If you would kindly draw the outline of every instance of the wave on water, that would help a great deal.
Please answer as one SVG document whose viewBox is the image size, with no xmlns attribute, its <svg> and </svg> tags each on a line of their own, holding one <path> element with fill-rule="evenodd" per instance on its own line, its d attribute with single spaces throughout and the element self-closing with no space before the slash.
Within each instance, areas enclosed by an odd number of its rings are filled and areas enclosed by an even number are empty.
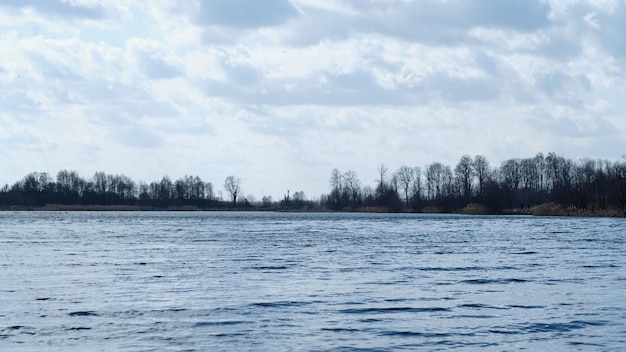
<svg viewBox="0 0 626 352">
<path fill-rule="evenodd" d="M 317 303 L 324 303 L 317 301 L 278 301 L 276 302 L 256 302 L 251 304 L 252 307 L 270 308 L 291 307 L 299 307 L 306 306 Z"/>
<path fill-rule="evenodd" d="M 36 334 L 35 330 L 36 330 L 34 327 L 18 325 L 13 325 L 15 326 L 10 326 L 0 330 L 0 338 L 7 338 L 15 336 L 22 334 L 29 335 L 34 335 Z"/>
<path fill-rule="evenodd" d="M 590 326 L 602 326 L 606 324 L 606 322 L 600 321 L 586 321 L 574 320 L 576 321 L 553 323 L 534 323 L 518 324 L 502 327 L 494 327 L 488 331 L 492 333 L 505 334 L 525 334 L 548 333 L 563 333 L 583 329 Z"/>
<path fill-rule="evenodd" d="M 267 266 L 255 266 L 249 267 L 249 269 L 258 270 L 286 270 L 290 268 L 289 266 L 283 265 L 277 265 L 273 266 L 269 265 Z"/>
<path fill-rule="evenodd" d="M 500 284 L 508 284 L 525 283 L 530 281 L 525 279 L 511 278 L 507 278 L 505 279 L 473 279 L 463 280 L 459 281 L 459 283 L 475 285 Z"/>
<path fill-rule="evenodd" d="M 20 223 L 19 216 L 4 215 L 0 230 L 10 234 L 11 240 L 0 243 L 0 351 L 80 351 L 97 349 L 123 351 L 307 351 L 490 350 L 622 350 L 626 343 L 626 274 L 626 245 L 623 219 L 542 219 L 526 217 L 457 217 L 421 214 L 377 214 L 189 213 L 59 213 L 53 216 L 64 221 L 50 221 L 50 213 L 27 213 L 29 221 Z M 595 236 L 606 242 L 586 242 Z"/>
<path fill-rule="evenodd" d="M 76 312 L 72 312 L 68 313 L 69 316 L 80 317 L 92 316 L 96 316 L 100 315 L 92 311 L 74 311 Z"/>
<path fill-rule="evenodd" d="M 214 327 L 230 326 L 246 324 L 247 324 L 251 322 L 241 321 L 202 321 L 204 322 L 199 322 L 194 324 L 194 327 L 211 327 L 216 326 Z"/>
<path fill-rule="evenodd" d="M 447 312 L 451 311 L 450 308 L 438 307 L 421 307 L 417 308 L 413 307 L 372 307 L 368 308 L 348 309 L 343 309 L 338 312 L 345 314 L 368 314 L 372 313 L 376 314 L 397 313 L 402 313 L 406 312 L 411 313 L 422 313 L 443 312 Z"/>
</svg>

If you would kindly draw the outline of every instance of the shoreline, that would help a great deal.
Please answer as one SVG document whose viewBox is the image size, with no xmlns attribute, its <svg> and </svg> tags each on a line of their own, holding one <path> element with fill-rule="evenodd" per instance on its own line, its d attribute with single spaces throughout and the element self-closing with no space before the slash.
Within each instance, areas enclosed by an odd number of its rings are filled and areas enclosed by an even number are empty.
<svg viewBox="0 0 626 352">
<path fill-rule="evenodd" d="M 0 212 L 19 211 L 45 212 L 62 211 L 74 212 L 72 211 L 105 212 L 112 211 L 135 212 L 163 211 L 168 212 L 191 211 L 210 211 L 214 212 L 237 211 L 253 212 L 257 211 L 290 212 L 365 213 L 392 213 L 435 214 L 482 215 L 520 215 L 546 217 L 599 217 L 626 218 L 626 209 L 578 209 L 571 207 L 565 207 L 552 203 L 542 204 L 525 209 L 508 209 L 498 212 L 491 212 L 481 205 L 470 203 L 466 207 L 450 212 L 434 207 L 428 207 L 418 211 L 406 210 L 398 212 L 393 212 L 383 207 L 367 207 L 345 210 L 313 209 L 262 209 L 247 208 L 243 209 L 231 208 L 201 208 L 197 206 L 169 206 L 164 208 L 151 206 L 133 205 L 72 205 L 50 204 L 39 207 L 32 207 L 16 206 L 0 207 Z"/>
</svg>

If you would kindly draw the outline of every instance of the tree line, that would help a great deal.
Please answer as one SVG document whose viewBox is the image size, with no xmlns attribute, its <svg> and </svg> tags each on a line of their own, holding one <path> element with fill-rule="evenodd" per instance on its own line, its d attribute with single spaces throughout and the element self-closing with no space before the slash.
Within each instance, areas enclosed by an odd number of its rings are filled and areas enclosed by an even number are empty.
<svg viewBox="0 0 626 352">
<path fill-rule="evenodd" d="M 174 181 L 167 176 L 149 183 L 137 182 L 122 174 L 108 174 L 98 171 L 90 178 L 82 178 L 76 171 L 60 170 L 54 178 L 45 172 L 32 172 L 10 186 L 6 183 L 0 190 L 0 207 L 40 207 L 51 204 L 70 205 L 117 205 L 162 208 L 189 206 L 205 209 L 281 209 L 336 210 L 427 211 L 456 212 L 471 204 L 479 205 L 491 213 L 500 213 L 518 209 L 525 209 L 545 203 L 556 203 L 563 207 L 593 212 L 597 210 L 620 209 L 626 213 L 626 160 L 615 162 L 604 160 L 583 159 L 576 162 L 553 153 L 539 153 L 533 157 L 510 159 L 493 168 L 483 155 L 463 155 L 454 167 L 437 162 L 421 167 L 402 166 L 392 173 L 383 163 L 378 168 L 374 186 L 362 184 L 355 171 L 342 172 L 335 168 L 331 173 L 329 194 L 322 194 L 318 200 L 309 200 L 302 191 L 286 194 L 281 200 L 275 201 L 268 195 L 258 201 L 252 196 L 241 196 L 241 179 L 234 176 L 226 177 L 223 188 L 229 198 L 224 201 L 211 183 L 203 181 L 199 176 L 186 176 Z"/>
<path fill-rule="evenodd" d="M 229 175 L 224 182 L 223 189 L 226 194 L 226 199 L 222 199 L 221 192 L 216 190 L 211 182 L 205 182 L 198 176 L 185 176 L 177 180 L 172 180 L 166 175 L 159 180 L 148 183 L 142 181 L 136 182 L 126 175 L 97 172 L 90 178 L 83 178 L 76 171 L 60 170 L 54 178 L 46 172 L 31 172 L 10 186 L 6 184 L 0 188 L 0 208 L 37 208 L 49 205 L 122 206 L 136 206 L 163 209 L 179 207 L 194 207 L 200 209 L 312 209 L 319 208 L 320 204 L 306 199 L 304 192 L 295 192 L 291 197 L 288 193 L 281 201 L 274 201 L 271 196 L 265 196 L 258 202 L 252 195 L 242 197 L 241 178 Z"/>
<path fill-rule="evenodd" d="M 552 203 L 586 212 L 610 209 L 626 210 L 626 161 L 612 162 L 605 160 L 583 159 L 576 162 L 553 153 L 539 153 L 533 157 L 508 159 L 498 167 L 491 167 L 487 159 L 481 155 L 474 156 L 464 155 L 454 167 L 435 162 L 424 167 L 413 167 L 403 166 L 391 173 L 384 164 L 379 165 L 375 187 L 362 185 L 354 171 L 341 172 L 337 169 L 332 171 L 330 179 L 330 193 L 322 199 L 328 208 L 337 210 L 356 209 L 367 207 L 380 207 L 392 211 L 428 211 L 456 212 L 470 204 L 480 205 L 490 213 L 499 213 L 520 209 L 525 209 L 547 203 Z"/>
<path fill-rule="evenodd" d="M 107 174 L 103 172 L 97 172 L 89 179 L 82 178 L 76 171 L 60 170 L 54 179 L 47 172 L 34 172 L 30 173 L 12 185 L 6 185 L 0 189 L 0 205 L 6 206 L 39 207 L 49 204 L 74 205 L 138 205 L 160 207 L 192 205 L 202 207 L 220 205 L 215 196 L 212 183 L 203 181 L 199 176 L 186 176 L 173 182 L 167 175 L 159 181 L 148 183 L 142 181 L 136 182 L 129 177 L 122 174 Z"/>
</svg>

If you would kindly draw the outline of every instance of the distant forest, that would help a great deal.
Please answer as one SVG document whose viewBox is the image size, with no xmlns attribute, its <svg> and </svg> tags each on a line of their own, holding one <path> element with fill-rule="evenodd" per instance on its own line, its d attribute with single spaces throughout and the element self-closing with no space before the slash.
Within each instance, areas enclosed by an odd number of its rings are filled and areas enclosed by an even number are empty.
<svg viewBox="0 0 626 352">
<path fill-rule="evenodd" d="M 373 211 L 460 212 L 469 208 L 485 213 L 497 214 L 524 211 L 543 204 L 554 204 L 563 209 L 589 214 L 612 209 L 626 215 L 626 160 L 614 162 L 603 160 L 582 159 L 576 162 L 553 153 L 545 155 L 540 153 L 533 157 L 508 159 L 498 167 L 492 167 L 484 156 L 462 156 L 454 167 L 435 162 L 422 168 L 403 166 L 393 173 L 382 163 L 377 169 L 377 179 L 373 187 L 362 183 L 354 171 L 342 172 L 335 168 L 330 174 L 329 192 L 314 200 L 307 199 L 304 192 L 287 193 L 282 199 L 275 201 L 269 196 L 259 200 L 241 195 L 241 179 L 233 176 L 227 177 L 222 187 L 228 196 L 226 200 L 216 194 L 213 184 L 202 180 L 199 176 L 189 176 L 173 181 L 167 176 L 151 183 L 137 182 L 124 175 L 115 175 L 97 172 L 87 180 L 74 171 L 60 170 L 54 178 L 45 172 L 32 172 L 10 186 L 6 184 L 0 190 L 0 207 L 4 209 L 34 209 L 52 205 L 67 206 L 118 206 L 130 209 L 198 209 L 202 210 L 221 209 Z"/>
</svg>

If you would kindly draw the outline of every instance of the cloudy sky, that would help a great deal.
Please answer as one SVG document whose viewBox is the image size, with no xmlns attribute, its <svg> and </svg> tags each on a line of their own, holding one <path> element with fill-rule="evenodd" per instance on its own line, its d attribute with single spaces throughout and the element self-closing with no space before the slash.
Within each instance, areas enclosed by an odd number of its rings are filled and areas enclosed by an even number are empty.
<svg viewBox="0 0 626 352">
<path fill-rule="evenodd" d="M 240 176 L 245 195 L 282 197 L 286 190 L 303 191 L 310 199 L 327 192 L 331 169 L 355 170 L 364 184 L 373 184 L 381 162 L 392 171 L 403 165 L 422 167 L 437 160 L 453 167 L 463 154 L 483 154 L 494 167 L 506 159 L 553 151 L 574 160 L 584 157 L 618 160 L 626 151 L 626 0 L 521 0 L 499 1 L 471 0 L 188 0 L 1 0 L 0 5 L 0 184 L 11 184 L 33 171 L 55 173 L 62 169 L 75 170 L 88 179 L 97 171 L 126 174 L 136 180 L 153 181 L 167 175 L 174 180 L 190 173 L 212 182 L 219 191 L 228 175 Z"/>
</svg>

